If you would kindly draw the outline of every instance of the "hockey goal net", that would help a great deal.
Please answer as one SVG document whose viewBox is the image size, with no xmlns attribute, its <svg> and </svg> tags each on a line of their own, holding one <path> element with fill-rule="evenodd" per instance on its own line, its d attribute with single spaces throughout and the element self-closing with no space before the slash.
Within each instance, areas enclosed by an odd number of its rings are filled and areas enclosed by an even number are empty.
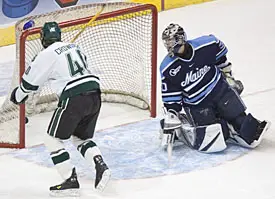
<svg viewBox="0 0 275 199">
<path fill-rule="evenodd" d="M 94 73 L 100 77 L 103 101 L 129 104 L 144 109 L 148 109 L 151 113 L 152 118 L 156 115 L 156 80 L 157 26 L 157 11 L 154 6 L 141 4 L 121 2 L 107 3 L 99 17 L 82 32 L 74 42 L 81 46 L 86 53 L 88 58 L 88 65 Z M 46 14 L 26 18 L 20 21 L 16 25 L 16 63 L 11 87 L 7 97 L 0 110 L 0 147 L 19 148 L 25 148 L 25 116 L 32 116 L 43 112 L 52 111 L 56 106 L 58 98 L 51 90 L 47 83 L 40 87 L 39 91 L 31 95 L 25 105 L 16 106 L 9 101 L 9 97 L 12 90 L 18 85 L 26 67 L 38 53 L 43 49 L 40 40 L 40 29 L 46 21 L 57 21 L 62 29 L 62 41 L 70 42 L 75 36 L 90 20 L 101 8 L 104 4 L 90 4 L 61 10 Z M 23 31 L 22 28 L 26 22 L 32 20 L 35 22 L 35 26 L 30 29 Z"/>
</svg>

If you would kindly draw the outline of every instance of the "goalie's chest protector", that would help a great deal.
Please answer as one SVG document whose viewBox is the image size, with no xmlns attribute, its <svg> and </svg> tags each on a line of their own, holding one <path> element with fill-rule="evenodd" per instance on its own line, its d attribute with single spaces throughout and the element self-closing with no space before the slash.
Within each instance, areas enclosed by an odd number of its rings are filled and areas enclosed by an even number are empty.
<svg viewBox="0 0 275 199">
<path fill-rule="evenodd" d="M 205 98 L 213 89 L 215 87 L 221 76 L 219 69 L 215 66 L 216 58 L 216 49 L 215 45 L 199 46 L 193 46 L 191 42 L 190 44 L 192 47 L 193 53 L 191 58 L 187 60 L 177 56 L 171 57 L 167 56 L 163 62 L 161 66 L 161 73 L 167 80 L 171 85 L 181 89 L 183 92 L 183 101 L 188 104 L 197 104 Z"/>
</svg>

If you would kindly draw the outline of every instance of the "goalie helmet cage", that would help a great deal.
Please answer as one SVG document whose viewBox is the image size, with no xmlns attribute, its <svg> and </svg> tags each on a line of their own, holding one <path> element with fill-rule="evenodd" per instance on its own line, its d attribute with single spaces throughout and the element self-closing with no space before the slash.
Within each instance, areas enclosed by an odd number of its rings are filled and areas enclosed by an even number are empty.
<svg viewBox="0 0 275 199">
<path fill-rule="evenodd" d="M 88 66 L 90 66 L 93 73 L 99 76 L 101 80 L 102 97 L 102 101 L 123 103 L 128 104 L 144 109 L 149 109 L 151 117 L 156 116 L 157 46 L 157 19 L 158 13 L 155 5 L 123 2 L 115 2 L 111 3 L 107 3 L 103 11 L 80 35 L 74 42 L 78 44 L 83 48 L 87 55 Z M 29 96 L 29 98 L 26 103 L 19 106 L 13 105 L 9 100 L 9 96 L 11 92 L 20 82 L 26 68 L 41 50 L 42 46 L 40 40 L 40 29 L 46 21 L 54 21 L 58 22 L 62 30 L 62 41 L 70 42 L 77 34 L 96 14 L 103 5 L 102 3 L 81 6 L 77 6 L 46 14 L 26 18 L 16 23 L 16 64 L 10 90 L 7 97 L 0 110 L 0 148 L 25 148 L 25 117 L 35 115 L 39 113 L 55 110 L 58 99 L 52 91 L 47 83 L 39 88 L 39 91 Z M 35 21 L 35 27 L 28 30 L 23 31 L 22 27 L 29 20 Z"/>
</svg>

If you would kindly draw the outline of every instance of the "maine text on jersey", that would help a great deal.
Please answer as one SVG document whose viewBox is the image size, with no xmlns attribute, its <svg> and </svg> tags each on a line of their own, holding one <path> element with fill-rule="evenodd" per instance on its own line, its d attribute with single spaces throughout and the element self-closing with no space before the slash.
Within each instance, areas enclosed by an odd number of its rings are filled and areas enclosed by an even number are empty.
<svg viewBox="0 0 275 199">
<path fill-rule="evenodd" d="M 205 75 L 211 68 L 210 66 L 205 65 L 204 67 L 199 69 L 197 68 L 195 72 L 193 70 L 186 74 L 185 80 L 181 82 L 181 86 L 184 87 L 190 84 L 191 83 L 195 82 Z"/>
</svg>

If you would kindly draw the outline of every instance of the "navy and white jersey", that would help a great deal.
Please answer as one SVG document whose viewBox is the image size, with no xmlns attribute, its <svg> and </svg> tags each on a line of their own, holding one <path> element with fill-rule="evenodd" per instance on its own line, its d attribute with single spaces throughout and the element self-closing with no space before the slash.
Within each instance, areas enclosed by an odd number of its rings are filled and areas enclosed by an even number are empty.
<svg viewBox="0 0 275 199">
<path fill-rule="evenodd" d="M 177 56 L 171 57 L 167 55 L 162 62 L 160 67 L 160 71 L 162 83 L 162 98 L 164 105 L 167 109 L 173 109 L 179 112 L 184 104 L 191 105 L 197 105 L 207 97 L 215 87 L 220 80 L 222 75 L 219 66 L 223 66 L 226 61 L 226 57 L 227 49 L 225 45 L 213 35 L 203 36 L 186 42 L 191 46 L 193 52 L 191 58 L 187 60 Z"/>
</svg>

